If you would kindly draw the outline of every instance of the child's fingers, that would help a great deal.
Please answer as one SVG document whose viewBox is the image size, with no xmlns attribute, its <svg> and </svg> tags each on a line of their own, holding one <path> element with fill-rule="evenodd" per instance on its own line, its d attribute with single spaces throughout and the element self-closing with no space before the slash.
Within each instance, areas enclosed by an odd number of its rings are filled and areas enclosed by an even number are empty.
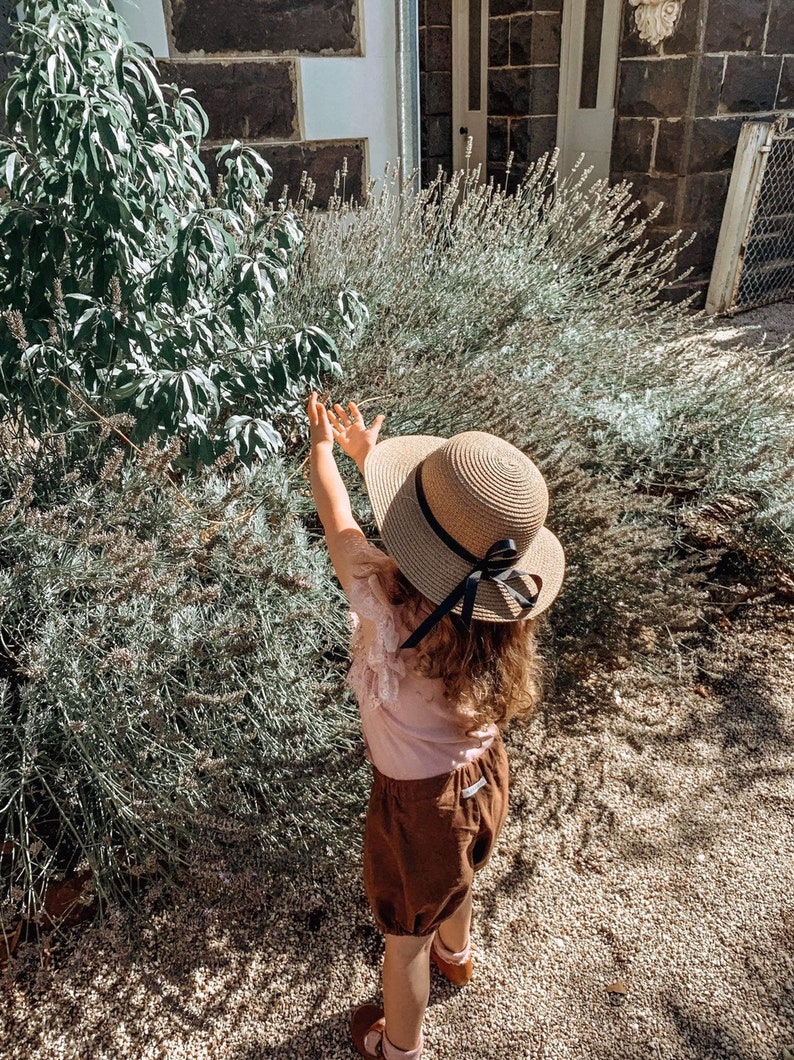
<svg viewBox="0 0 794 1060">
<path fill-rule="evenodd" d="M 355 403 L 351 400 L 349 403 L 349 407 L 353 420 L 357 423 L 363 423 L 363 417 L 360 411 Z"/>
<path fill-rule="evenodd" d="M 333 409 L 339 419 L 344 425 L 349 426 L 352 421 L 352 419 L 349 413 L 341 404 L 335 403 Z"/>
<path fill-rule="evenodd" d="M 385 415 L 379 413 L 375 418 L 371 426 L 372 430 L 379 431 L 381 427 L 385 420 Z"/>
<path fill-rule="evenodd" d="M 328 418 L 332 425 L 333 429 L 342 432 L 345 430 L 345 425 L 341 422 L 336 413 L 335 410 L 327 409 Z"/>
</svg>

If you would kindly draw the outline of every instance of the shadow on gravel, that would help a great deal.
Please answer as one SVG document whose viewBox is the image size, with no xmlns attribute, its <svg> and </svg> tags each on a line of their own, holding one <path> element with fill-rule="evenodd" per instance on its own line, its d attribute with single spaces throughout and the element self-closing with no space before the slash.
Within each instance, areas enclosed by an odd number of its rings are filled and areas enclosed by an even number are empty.
<svg viewBox="0 0 794 1060">
<path fill-rule="evenodd" d="M 228 1060 L 318 1060 L 325 1055 L 337 1057 L 346 1054 L 340 1044 L 347 1041 L 350 1012 L 343 1010 L 337 1015 L 318 1021 L 309 1021 L 304 1032 L 291 1037 L 286 1037 L 276 1046 L 268 1046 L 253 1042 L 241 1047 L 232 1048 L 228 1054 Z M 348 1051 L 351 1057 L 358 1055 L 351 1043 Z"/>
<path fill-rule="evenodd" d="M 681 678 L 682 695 L 676 703 L 676 682 L 659 685 L 638 674 L 638 686 L 627 691 L 624 679 L 621 694 L 607 686 L 583 690 L 580 711 L 550 705 L 530 733 L 513 732 L 507 740 L 515 781 L 510 814 L 520 822 L 520 853 L 500 884 L 502 894 L 523 887 L 532 874 L 539 835 L 557 842 L 560 855 L 577 869 L 599 871 L 615 857 L 639 863 L 658 858 L 665 850 L 707 850 L 723 830 L 726 800 L 786 776 L 794 741 L 783 698 L 779 663 L 767 670 L 770 650 L 760 637 L 752 638 L 730 657 L 729 668 L 700 685 L 692 672 Z"/>
<path fill-rule="evenodd" d="M 714 692 L 721 702 L 721 709 L 714 721 L 714 732 L 720 734 L 724 751 L 775 752 L 789 750 L 794 744 L 782 725 L 779 711 L 772 702 L 773 695 L 767 682 L 756 674 L 738 668 L 714 684 Z"/>
<path fill-rule="evenodd" d="M 717 1023 L 700 1018 L 691 1012 L 686 1011 L 674 1001 L 670 1001 L 668 1005 L 672 1026 L 679 1036 L 681 1050 L 675 1054 L 681 1060 L 686 1058 L 716 1060 L 755 1060 L 757 1053 L 747 1053 L 735 1036 L 725 1027 Z"/>
</svg>

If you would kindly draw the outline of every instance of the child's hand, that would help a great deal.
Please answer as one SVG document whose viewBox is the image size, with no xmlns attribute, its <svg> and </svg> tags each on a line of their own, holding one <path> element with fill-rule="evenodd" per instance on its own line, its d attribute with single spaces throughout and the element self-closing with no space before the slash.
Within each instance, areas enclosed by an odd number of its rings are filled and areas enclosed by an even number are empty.
<svg viewBox="0 0 794 1060">
<path fill-rule="evenodd" d="M 346 454 L 354 460 L 362 474 L 366 456 L 376 444 L 379 432 L 385 418 L 383 415 L 376 416 L 371 425 L 367 427 L 361 413 L 355 403 L 350 401 L 347 410 L 340 404 L 334 404 L 333 411 L 329 410 L 328 415 L 334 438 Z"/>
<path fill-rule="evenodd" d="M 316 392 L 312 392 L 308 398 L 307 411 L 310 429 L 310 441 L 313 448 L 319 444 L 326 442 L 333 446 L 334 437 L 328 411 L 318 399 Z"/>
</svg>

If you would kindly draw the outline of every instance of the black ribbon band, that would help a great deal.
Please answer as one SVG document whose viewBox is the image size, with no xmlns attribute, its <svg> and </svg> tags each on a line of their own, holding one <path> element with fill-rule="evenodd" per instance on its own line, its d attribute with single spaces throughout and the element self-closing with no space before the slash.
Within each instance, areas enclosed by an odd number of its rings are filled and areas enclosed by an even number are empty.
<svg viewBox="0 0 794 1060">
<path fill-rule="evenodd" d="M 478 588 L 481 580 L 497 582 L 520 606 L 523 612 L 535 607 L 542 585 L 542 580 L 539 576 L 515 569 L 513 565 L 519 554 L 513 539 L 503 539 L 492 544 L 482 559 L 473 555 L 458 542 L 438 523 L 427 502 L 422 483 L 420 463 L 415 472 L 415 482 L 419 506 L 430 527 L 439 538 L 451 551 L 472 564 L 472 569 L 450 593 L 402 644 L 400 648 L 414 648 L 442 618 L 451 613 L 458 603 L 463 600 L 461 619 L 466 628 L 470 628 Z M 508 583 L 514 577 L 530 578 L 537 587 L 536 593 L 528 598 Z"/>
</svg>

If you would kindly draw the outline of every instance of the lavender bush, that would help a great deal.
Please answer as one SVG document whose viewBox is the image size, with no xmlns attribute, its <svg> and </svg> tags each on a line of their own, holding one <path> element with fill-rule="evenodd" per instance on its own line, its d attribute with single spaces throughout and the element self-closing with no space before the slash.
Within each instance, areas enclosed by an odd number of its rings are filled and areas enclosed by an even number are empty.
<svg viewBox="0 0 794 1060">
<path fill-rule="evenodd" d="M 538 458 L 552 485 L 551 524 L 568 547 L 569 577 L 553 625 L 575 660 L 587 645 L 616 654 L 699 623 L 706 601 L 704 578 L 713 576 L 719 550 L 691 549 L 693 528 L 709 513 L 721 512 L 720 542 L 771 568 L 790 570 L 794 564 L 794 413 L 787 374 L 743 351 L 716 350 L 704 340 L 703 325 L 687 308 L 663 300 L 663 289 L 675 272 L 676 241 L 652 248 L 629 186 L 601 183 L 588 190 L 586 174 L 559 181 L 552 158 L 539 161 L 514 196 L 479 180 L 475 173 L 440 179 L 417 195 L 394 174 L 359 207 L 339 200 L 328 213 L 306 212 L 308 254 L 299 281 L 283 297 L 309 314 L 341 283 L 359 290 L 368 307 L 370 319 L 344 357 L 346 392 L 373 410 L 388 412 L 387 429 L 445 434 L 475 426 L 503 434 Z"/>
<path fill-rule="evenodd" d="M 362 757 L 354 714 L 343 688 L 346 618 L 322 552 L 310 546 L 302 521 L 301 476 L 273 457 L 254 471 L 216 469 L 176 487 L 167 474 L 171 452 L 150 446 L 135 457 L 120 443 L 106 442 L 96 460 L 63 470 L 56 442 L 35 452 L 6 438 L 0 478 L 0 632 L 0 828 L 3 836 L 1 921 L 12 925 L 19 914 L 39 917 L 47 882 L 87 868 L 101 901 L 127 893 L 134 876 L 174 870 L 190 842 L 200 836 L 222 842 L 242 838 L 261 844 L 274 863 L 298 864 L 330 852 L 341 856 L 351 840 L 339 820 L 355 825 L 363 793 Z"/>
</svg>

